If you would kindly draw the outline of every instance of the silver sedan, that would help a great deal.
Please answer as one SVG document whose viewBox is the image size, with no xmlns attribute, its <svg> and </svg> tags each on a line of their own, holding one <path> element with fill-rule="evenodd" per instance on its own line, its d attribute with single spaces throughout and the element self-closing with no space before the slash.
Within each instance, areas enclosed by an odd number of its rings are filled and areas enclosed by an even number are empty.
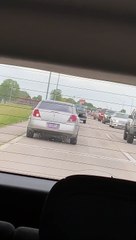
<svg viewBox="0 0 136 240">
<path fill-rule="evenodd" d="M 112 116 L 110 120 L 110 125 L 109 126 L 113 127 L 124 128 L 128 120 L 129 115 L 124 113 L 118 112 L 117 112 L 113 115 Z"/>
<path fill-rule="evenodd" d="M 71 144 L 76 144 L 77 142 L 78 133 L 79 129 L 79 120 L 78 115 L 77 115 L 75 106 L 73 104 L 60 102 L 56 101 L 52 101 L 46 100 L 48 101 L 41 101 L 36 107 L 33 111 L 28 123 L 26 136 L 32 138 L 34 135 L 34 133 L 46 134 L 44 135 L 48 136 L 52 136 L 56 138 L 60 138 L 63 140 L 69 139 Z"/>
</svg>

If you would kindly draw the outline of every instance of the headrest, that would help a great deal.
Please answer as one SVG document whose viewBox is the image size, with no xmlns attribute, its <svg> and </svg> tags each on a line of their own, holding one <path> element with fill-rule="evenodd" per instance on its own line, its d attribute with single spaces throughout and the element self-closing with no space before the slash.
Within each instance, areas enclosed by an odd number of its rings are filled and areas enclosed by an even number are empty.
<svg viewBox="0 0 136 240">
<path fill-rule="evenodd" d="M 81 175 L 77 175 L 75 176 L 71 176 L 57 182 L 51 190 L 46 200 L 42 213 L 39 233 L 40 235 L 40 240 L 51 240 L 56 239 L 63 240 L 68 240 L 105 239 L 130 239 L 136 239 L 136 183 L 116 179 Z"/>
</svg>

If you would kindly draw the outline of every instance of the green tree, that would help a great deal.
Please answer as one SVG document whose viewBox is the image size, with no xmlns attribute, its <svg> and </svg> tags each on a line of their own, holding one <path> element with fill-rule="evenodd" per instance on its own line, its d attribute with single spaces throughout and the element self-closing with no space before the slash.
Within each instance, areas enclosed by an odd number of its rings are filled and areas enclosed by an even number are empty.
<svg viewBox="0 0 136 240">
<path fill-rule="evenodd" d="M 62 101 L 62 91 L 59 89 L 55 89 L 51 91 L 50 95 L 50 99 L 53 100 Z"/>
<path fill-rule="evenodd" d="M 32 99 L 40 102 L 42 100 L 42 96 L 40 95 L 36 96 L 35 95 Z"/>
<path fill-rule="evenodd" d="M 62 101 L 64 102 L 73 103 L 71 104 L 76 104 L 76 101 L 72 98 L 62 98 Z"/>
<path fill-rule="evenodd" d="M 92 103 L 87 103 L 87 101 L 84 105 L 88 108 L 86 109 L 92 110 L 94 107 Z"/>
<path fill-rule="evenodd" d="M 0 86 L 0 100 L 3 100 L 4 102 L 8 101 L 12 101 L 13 100 L 14 102 L 19 95 L 20 88 L 18 83 L 16 83 L 18 82 L 11 79 L 7 79 L 5 80 L 4 80 L 2 84 Z"/>
<path fill-rule="evenodd" d="M 31 98 L 29 94 L 25 91 L 20 91 L 19 94 L 19 98 L 26 99 L 30 99 Z"/>
</svg>

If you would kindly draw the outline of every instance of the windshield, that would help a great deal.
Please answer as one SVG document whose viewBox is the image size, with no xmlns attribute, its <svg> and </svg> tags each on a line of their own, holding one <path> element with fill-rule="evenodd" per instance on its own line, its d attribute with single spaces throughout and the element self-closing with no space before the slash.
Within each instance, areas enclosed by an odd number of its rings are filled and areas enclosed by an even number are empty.
<svg viewBox="0 0 136 240">
<path fill-rule="evenodd" d="M 107 115 L 111 115 L 115 114 L 115 111 L 106 111 L 105 114 Z"/>
<path fill-rule="evenodd" d="M 100 79 L 93 79 L 67 75 L 60 73 L 36 69 L 1 64 L 0 67 L 0 171 L 52 179 L 60 179 L 73 174 L 85 174 L 110 177 L 133 180 L 136 181 L 136 141 L 135 139 L 136 131 L 131 136 L 128 121 L 132 126 L 136 123 L 132 119 L 128 119 L 128 115 L 131 115 L 136 107 L 136 99 L 135 97 L 136 87 L 103 81 Z M 103 110 L 106 114 L 101 114 Z"/>
<path fill-rule="evenodd" d="M 130 116 L 128 114 L 116 113 L 116 115 L 115 113 L 113 117 L 126 119 Z"/>
</svg>

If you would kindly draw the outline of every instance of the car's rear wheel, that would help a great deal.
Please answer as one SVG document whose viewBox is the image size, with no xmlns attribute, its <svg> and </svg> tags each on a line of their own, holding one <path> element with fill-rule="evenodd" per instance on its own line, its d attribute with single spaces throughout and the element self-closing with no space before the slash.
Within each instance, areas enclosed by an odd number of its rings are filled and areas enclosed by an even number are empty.
<svg viewBox="0 0 136 240">
<path fill-rule="evenodd" d="M 83 123 L 86 124 L 86 120 L 83 120 Z"/>
<path fill-rule="evenodd" d="M 34 134 L 34 132 L 32 130 L 28 129 L 27 130 L 26 136 L 30 138 L 33 138 Z"/>
<path fill-rule="evenodd" d="M 74 137 L 70 138 L 70 144 L 76 145 L 77 143 L 77 137 Z"/>
<path fill-rule="evenodd" d="M 127 136 L 127 143 L 131 143 L 132 145 L 134 138 L 133 134 L 128 133 Z"/>
</svg>

